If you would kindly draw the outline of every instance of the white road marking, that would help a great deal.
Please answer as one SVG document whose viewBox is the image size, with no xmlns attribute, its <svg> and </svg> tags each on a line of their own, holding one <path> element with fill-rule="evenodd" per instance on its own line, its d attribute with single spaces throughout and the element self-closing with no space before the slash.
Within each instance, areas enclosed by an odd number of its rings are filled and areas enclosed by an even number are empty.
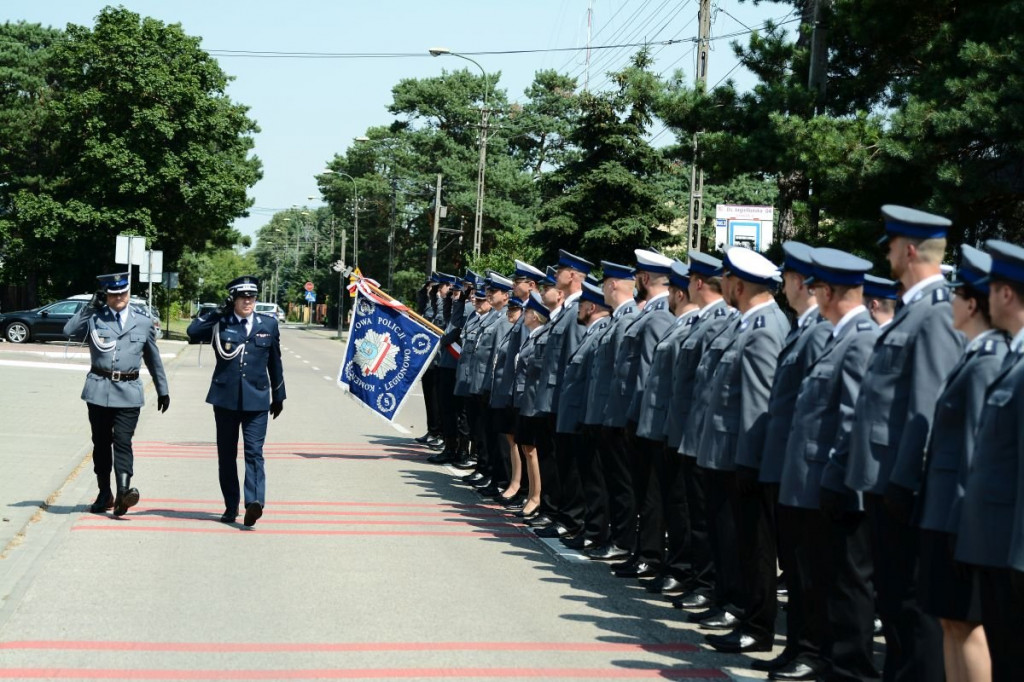
<svg viewBox="0 0 1024 682">
<path fill-rule="evenodd" d="M 302 361 L 306 364 L 308 364 L 311 362 L 308 360 L 304 360 Z"/>
<path fill-rule="evenodd" d="M 6 360 L 0 359 L 0 366 L 52 369 L 64 370 L 85 371 L 89 370 L 89 365 L 82 364 L 60 363 L 10 360 Z M 148 370 L 144 367 L 140 369 L 140 373 L 148 376 Z"/>
<path fill-rule="evenodd" d="M 320 368 L 315 366 L 314 366 L 310 368 L 312 369 L 310 370 L 316 371 L 320 371 Z"/>
<path fill-rule="evenodd" d="M 335 378 L 328 375 L 323 375 L 324 380 L 333 381 L 334 379 Z"/>
</svg>

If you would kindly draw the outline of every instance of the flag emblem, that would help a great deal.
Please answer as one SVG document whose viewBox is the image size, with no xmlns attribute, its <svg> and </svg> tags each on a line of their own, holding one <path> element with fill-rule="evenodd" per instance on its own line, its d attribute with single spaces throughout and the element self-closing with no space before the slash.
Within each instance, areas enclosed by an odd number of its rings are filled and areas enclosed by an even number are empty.
<svg viewBox="0 0 1024 682">
<path fill-rule="evenodd" d="M 356 341 L 356 352 L 353 359 L 364 377 L 371 376 L 382 379 L 391 371 L 397 368 L 396 358 L 401 349 L 393 343 L 389 333 L 380 333 L 374 330 L 368 330 L 363 338 Z"/>
</svg>

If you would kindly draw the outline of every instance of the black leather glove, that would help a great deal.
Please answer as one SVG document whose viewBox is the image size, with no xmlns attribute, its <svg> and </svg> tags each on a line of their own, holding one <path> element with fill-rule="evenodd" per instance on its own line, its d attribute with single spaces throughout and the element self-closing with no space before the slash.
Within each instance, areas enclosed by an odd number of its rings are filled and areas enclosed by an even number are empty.
<svg viewBox="0 0 1024 682">
<path fill-rule="evenodd" d="M 92 309 L 98 310 L 105 305 L 106 295 L 102 290 L 97 290 L 93 295 L 88 304 Z"/>
<path fill-rule="evenodd" d="M 228 316 L 234 312 L 234 301 L 232 297 L 227 297 L 218 310 L 218 313 L 222 316 Z"/>
<path fill-rule="evenodd" d="M 837 519 L 845 510 L 845 500 L 842 494 L 827 488 L 821 487 L 819 497 L 819 506 L 823 514 L 830 519 Z"/>
<path fill-rule="evenodd" d="M 885 507 L 890 515 L 899 522 L 905 524 L 909 524 L 913 515 L 915 500 L 915 495 L 914 491 L 894 483 L 890 482 L 885 489 L 884 498 Z"/>
<path fill-rule="evenodd" d="M 166 412 L 170 404 L 170 400 L 169 395 L 160 395 L 157 400 L 158 412 L 162 413 Z"/>
<path fill-rule="evenodd" d="M 759 489 L 758 482 L 759 474 L 759 470 L 754 468 L 741 465 L 737 465 L 735 474 L 736 488 L 739 494 L 747 496 L 756 494 Z"/>
<path fill-rule="evenodd" d="M 283 410 L 283 401 L 273 401 L 270 406 L 270 413 L 272 418 L 276 419 L 280 415 Z"/>
</svg>

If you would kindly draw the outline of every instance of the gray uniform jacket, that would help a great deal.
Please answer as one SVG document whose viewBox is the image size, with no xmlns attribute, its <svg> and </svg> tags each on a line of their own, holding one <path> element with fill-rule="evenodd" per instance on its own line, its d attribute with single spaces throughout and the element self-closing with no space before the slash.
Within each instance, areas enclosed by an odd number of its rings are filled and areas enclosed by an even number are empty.
<svg viewBox="0 0 1024 682">
<path fill-rule="evenodd" d="M 528 381 L 528 371 L 532 364 L 532 359 L 535 349 L 538 336 L 543 335 L 543 327 L 532 335 L 528 334 L 515 358 L 515 365 L 513 405 L 523 415 L 523 406 L 527 405 L 531 410 L 535 392 L 535 386 Z M 524 416 L 532 416 L 532 411 L 531 413 Z"/>
<path fill-rule="evenodd" d="M 794 327 L 787 337 L 782 350 L 769 401 L 769 420 L 760 460 L 760 482 L 777 483 L 781 480 L 781 473 L 798 393 L 801 383 L 809 368 L 818 358 L 831 335 L 833 325 L 815 312 L 807 316 L 802 325 Z"/>
<path fill-rule="evenodd" d="M 479 357 L 476 352 L 477 342 L 481 331 L 492 317 L 495 311 L 489 311 L 483 314 L 474 314 L 466 321 L 461 334 L 461 344 L 462 348 L 456 369 L 456 381 L 453 393 L 457 396 L 466 397 L 470 395 L 470 391 L 472 379 L 479 365 L 488 359 Z"/>
<path fill-rule="evenodd" d="M 962 335 L 953 328 L 949 293 L 944 280 L 925 286 L 911 302 L 901 307 L 877 340 L 875 351 L 861 387 L 851 439 L 850 457 L 846 469 L 846 485 L 853 490 L 883 494 L 889 481 L 916 492 L 920 488 L 923 473 L 923 457 L 942 381 L 959 359 L 964 345 Z"/>
<path fill-rule="evenodd" d="M 546 351 L 546 347 L 550 337 L 551 327 L 551 322 L 548 322 L 538 330 L 531 338 L 532 346 L 529 362 L 525 370 L 526 389 L 522 400 L 518 406 L 521 415 L 529 417 L 536 416 L 544 413 L 538 408 L 538 395 L 541 391 L 543 383 L 542 379 L 543 361 L 539 359 Z"/>
<path fill-rule="evenodd" d="M 790 322 L 773 299 L 769 304 L 757 310 L 740 323 L 729 347 L 725 349 L 715 370 L 703 431 L 697 453 L 698 465 L 704 468 L 725 471 L 734 471 L 737 465 L 756 467 L 756 458 L 760 454 L 768 419 L 768 400 L 782 345 L 790 329 Z"/>
<path fill-rule="evenodd" d="M 586 413 L 582 423 L 588 425 L 602 425 L 604 420 L 605 407 L 609 399 L 609 392 L 614 376 L 616 359 L 621 341 L 626 328 L 638 312 L 634 301 L 628 301 L 613 312 L 611 323 L 596 341 L 598 345 L 587 382 L 587 394 Z"/>
<path fill-rule="evenodd" d="M 105 372 L 134 373 L 145 363 L 159 396 L 169 395 L 168 384 L 156 342 L 156 333 L 151 319 L 140 310 L 129 306 L 124 328 L 120 329 L 114 312 L 105 305 L 99 312 L 86 304 L 66 322 L 63 332 L 68 337 L 87 331 L 85 338 L 90 348 L 91 368 Z M 130 381 L 115 381 L 110 377 L 91 371 L 87 375 L 81 398 L 88 403 L 109 408 L 131 408 L 144 406 L 144 391 L 140 377 Z"/>
<path fill-rule="evenodd" d="M 668 416 L 667 410 L 672 395 L 673 383 L 673 369 L 683 341 L 689 336 L 699 318 L 699 309 L 695 309 L 676 318 L 672 325 L 655 347 L 646 384 L 642 393 L 636 431 L 638 436 L 647 439 L 664 441 L 665 425 Z"/>
<path fill-rule="evenodd" d="M 466 307 L 459 301 L 452 301 L 451 315 L 445 327 L 445 333 L 440 342 L 441 347 L 437 354 L 437 367 L 448 369 L 456 369 L 459 359 L 449 351 L 449 346 L 460 341 L 462 329 L 466 321 Z"/>
<path fill-rule="evenodd" d="M 515 365 L 516 357 L 529 331 L 524 325 L 524 315 L 520 313 L 520 316 L 512 326 L 505 340 L 503 354 L 501 358 L 496 357 L 496 361 L 502 363 L 500 367 L 496 365 L 494 371 L 494 379 L 492 383 L 490 405 L 494 408 L 503 408 L 511 406 L 516 370 Z"/>
<path fill-rule="evenodd" d="M 577 321 L 577 315 L 579 299 L 578 294 L 572 301 L 565 303 L 557 317 L 548 324 L 548 337 L 543 345 L 543 352 L 539 346 L 534 352 L 533 363 L 541 363 L 537 377 L 538 384 L 536 389 L 535 410 L 540 413 L 556 413 L 558 409 L 559 388 L 569 358 L 579 345 L 584 329 Z"/>
<path fill-rule="evenodd" d="M 698 368 L 710 343 L 727 329 L 736 311 L 725 304 L 724 299 L 720 299 L 702 308 L 690 334 L 684 339 L 672 371 L 672 391 L 667 411 L 667 419 L 664 428 L 667 446 L 695 457 L 696 443 L 687 450 L 683 446 L 684 437 L 694 409 L 702 415 L 706 404 L 697 400 Z"/>
<path fill-rule="evenodd" d="M 579 427 L 585 415 L 589 376 L 600 338 L 604 331 L 611 326 L 611 316 L 606 316 L 599 319 L 585 329 L 581 342 L 569 359 L 560 387 L 559 407 L 556 419 L 556 432 L 569 434 L 578 432 Z"/>
<path fill-rule="evenodd" d="M 999 372 L 1008 349 L 1007 339 L 1001 332 L 991 331 L 971 342 L 960 361 L 947 376 L 943 390 L 937 401 L 931 436 L 926 456 L 926 474 L 919 511 L 919 526 L 924 529 L 953 533 L 957 531 L 965 484 L 975 449 L 975 436 L 985 399 L 986 390 L 993 379 Z"/>
<path fill-rule="evenodd" d="M 846 495 L 846 510 L 853 511 L 862 508 L 860 496 L 845 487 L 843 469 L 849 449 L 849 437 L 860 387 L 880 331 L 865 308 L 843 326 L 837 338 L 830 338 L 822 352 L 806 373 L 799 388 L 780 478 L 779 504 L 806 509 L 819 509 L 821 486 Z"/>
<path fill-rule="evenodd" d="M 500 341 L 504 340 L 512 325 L 508 320 L 506 312 L 502 310 L 493 310 L 489 313 L 490 317 L 482 324 L 476 343 L 475 356 L 480 358 L 478 363 L 475 359 L 470 385 L 470 394 L 475 395 L 489 394 L 493 381 L 495 354 Z"/>
<path fill-rule="evenodd" d="M 629 422 L 636 422 L 639 412 L 639 392 L 645 384 L 655 346 L 675 319 L 668 309 L 667 294 L 647 303 L 628 325 L 624 331 L 615 362 L 615 369 L 604 414 L 604 425 L 611 427 L 624 427 Z"/>
<path fill-rule="evenodd" d="M 1024 500 L 1021 492 L 1024 488 L 1024 362 L 1020 362 L 1024 354 L 1011 352 L 1006 355 L 1003 366 L 990 385 L 985 395 L 984 405 L 975 439 L 979 446 L 975 449 L 963 502 L 957 539 L 956 556 L 958 560 L 977 565 L 1000 568 L 1008 567 L 1024 572 Z"/>
</svg>

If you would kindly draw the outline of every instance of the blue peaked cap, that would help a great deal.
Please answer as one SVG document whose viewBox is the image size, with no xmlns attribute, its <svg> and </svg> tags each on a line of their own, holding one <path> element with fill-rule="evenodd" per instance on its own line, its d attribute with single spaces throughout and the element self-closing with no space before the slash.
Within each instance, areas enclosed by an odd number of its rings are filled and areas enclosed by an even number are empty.
<svg viewBox="0 0 1024 682">
<path fill-rule="evenodd" d="M 631 267 L 602 260 L 600 264 L 603 274 L 603 279 L 607 279 L 611 278 L 618 279 L 635 279 L 635 270 Z"/>
<path fill-rule="evenodd" d="M 600 286 L 594 284 L 589 281 L 585 281 L 583 284 L 581 299 L 584 300 L 589 301 L 610 310 L 612 308 L 605 301 L 603 292 Z"/>
<path fill-rule="evenodd" d="M 97 276 L 99 287 L 108 293 L 123 293 L 129 289 L 129 273 L 114 273 Z"/>
<path fill-rule="evenodd" d="M 1024 284 L 1024 248 L 1001 240 L 987 240 L 984 246 L 986 252 L 991 255 L 992 259 L 988 278 L 984 279 L 983 283 L 987 283 L 992 279 L 997 279 Z"/>
<path fill-rule="evenodd" d="M 594 268 L 594 264 L 580 257 L 574 255 L 564 250 L 560 249 L 557 267 L 568 267 L 581 272 L 587 274 Z"/>
<path fill-rule="evenodd" d="M 969 245 L 964 244 L 961 248 L 961 258 L 959 267 L 954 272 L 950 286 L 954 287 L 969 286 L 984 294 L 989 294 L 988 274 L 991 270 L 993 259 L 991 255 Z"/>
<path fill-rule="evenodd" d="M 814 248 L 811 254 L 813 262 L 813 275 L 807 279 L 807 283 L 820 282 L 843 286 L 862 286 L 864 282 L 864 275 L 873 267 L 871 262 L 841 250 L 830 248 Z"/>
<path fill-rule="evenodd" d="M 947 218 L 908 207 L 890 204 L 881 206 L 881 211 L 884 221 L 886 234 L 878 240 L 878 244 L 884 244 L 892 237 L 905 237 L 913 239 L 922 239 L 945 238 L 952 222 Z"/>
<path fill-rule="evenodd" d="M 670 268 L 669 281 L 670 285 L 674 286 L 681 289 L 687 289 L 689 285 L 689 279 L 690 267 L 678 260 L 674 260 Z"/>
<path fill-rule="evenodd" d="M 867 297 L 894 300 L 899 299 L 899 285 L 896 281 L 869 274 L 864 275 L 863 295 Z"/>
<path fill-rule="evenodd" d="M 695 273 L 710 277 L 716 277 L 722 275 L 723 262 L 719 259 L 699 251 L 693 250 L 688 251 L 689 261 L 689 269 L 691 273 Z"/>
<path fill-rule="evenodd" d="M 783 271 L 792 271 L 801 275 L 806 278 L 813 275 L 814 265 L 811 255 L 813 248 L 803 243 L 795 241 L 787 241 L 783 243 L 784 258 L 783 265 Z"/>
</svg>

